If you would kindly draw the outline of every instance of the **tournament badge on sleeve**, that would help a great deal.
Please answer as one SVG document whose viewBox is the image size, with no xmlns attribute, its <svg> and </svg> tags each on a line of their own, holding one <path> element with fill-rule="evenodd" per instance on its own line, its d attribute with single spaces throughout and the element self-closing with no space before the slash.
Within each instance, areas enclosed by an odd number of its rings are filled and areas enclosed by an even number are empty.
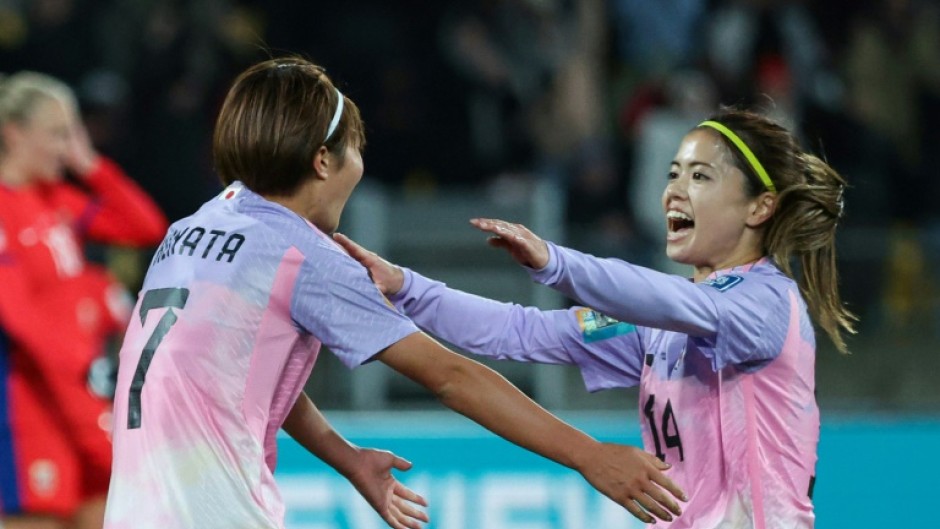
<svg viewBox="0 0 940 529">
<path fill-rule="evenodd" d="M 585 343 L 589 343 L 609 339 L 618 336 L 626 334 L 635 330 L 635 326 L 617 320 L 590 308 L 580 308 L 576 313 L 581 331 Z"/>
</svg>

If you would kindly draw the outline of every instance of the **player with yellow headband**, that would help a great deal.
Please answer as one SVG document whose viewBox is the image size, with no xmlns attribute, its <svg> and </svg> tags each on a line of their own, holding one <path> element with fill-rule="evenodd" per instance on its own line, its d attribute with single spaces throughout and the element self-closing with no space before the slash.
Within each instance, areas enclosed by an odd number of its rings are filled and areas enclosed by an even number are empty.
<svg viewBox="0 0 940 529">
<path fill-rule="evenodd" d="M 536 281 L 556 289 L 584 305 L 565 310 L 545 311 L 489 300 L 458 291 L 387 262 L 340 236 L 336 237 L 370 272 L 375 281 L 397 306 L 424 329 L 475 354 L 516 361 L 578 365 L 589 391 L 639 385 L 639 413 L 645 449 L 673 466 L 667 474 L 690 494 L 682 514 L 672 520 L 655 522 L 656 528 L 735 529 L 807 529 L 814 526 L 813 488 L 819 435 L 819 413 L 814 394 L 815 341 L 813 319 L 842 351 L 847 350 L 841 333 L 853 331 L 854 316 L 842 305 L 837 288 L 834 241 L 842 211 L 843 178 L 819 158 L 802 150 L 791 133 L 762 115 L 727 109 L 696 127 L 683 138 L 668 173 L 662 200 L 667 226 L 667 256 L 694 268 L 692 278 L 669 275 L 619 260 L 597 258 L 540 239 L 523 226 L 495 219 L 473 219 L 474 226 L 492 235 L 490 244 L 506 249 Z M 790 268 L 795 261 L 801 268 L 798 278 Z"/>
</svg>

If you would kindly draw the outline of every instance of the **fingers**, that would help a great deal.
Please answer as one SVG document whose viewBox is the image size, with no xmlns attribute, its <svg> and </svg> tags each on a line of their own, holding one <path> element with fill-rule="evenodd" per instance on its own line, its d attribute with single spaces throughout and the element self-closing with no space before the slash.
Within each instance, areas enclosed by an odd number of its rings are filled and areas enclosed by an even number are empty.
<svg viewBox="0 0 940 529">
<path fill-rule="evenodd" d="M 668 515 L 665 510 L 667 510 L 673 515 L 677 516 L 681 514 L 681 509 L 677 502 L 667 494 L 664 490 L 653 484 L 646 489 L 646 495 L 650 501 L 650 505 L 647 509 L 661 519 L 668 519 L 662 517 Z"/>
<path fill-rule="evenodd" d="M 632 500 L 628 500 L 625 504 L 622 504 L 633 516 L 642 521 L 649 524 L 654 523 L 656 520 L 640 507 L 637 503 Z"/>
<path fill-rule="evenodd" d="M 427 500 L 422 496 L 413 491 L 399 482 L 396 481 L 394 489 L 395 495 L 412 503 L 427 507 Z"/>
<path fill-rule="evenodd" d="M 343 234 L 338 232 L 333 234 L 333 239 L 353 257 L 360 262 L 372 254 L 367 250 Z"/>
<path fill-rule="evenodd" d="M 490 233 L 499 238 L 514 240 L 522 240 L 522 230 L 527 230 L 524 226 L 497 219 L 486 219 L 476 218 L 470 220 L 470 223 L 482 231 Z"/>
<path fill-rule="evenodd" d="M 652 481 L 670 493 L 674 497 L 684 501 L 688 501 L 688 498 L 684 491 L 668 477 L 661 473 L 654 473 L 652 477 L 651 476 Z"/>
<path fill-rule="evenodd" d="M 427 507 L 427 502 L 423 497 L 415 493 L 396 480 L 393 489 L 393 494 L 388 505 L 388 510 L 383 517 L 390 526 L 397 529 L 421 529 L 421 523 L 428 523 L 430 520 L 428 515 L 416 506 Z"/>
<path fill-rule="evenodd" d="M 412 463 L 398 456 L 394 456 L 393 467 L 398 470 L 406 471 L 412 468 Z"/>
<path fill-rule="evenodd" d="M 668 512 L 663 507 L 647 494 L 641 494 L 635 501 L 646 511 L 657 518 L 668 522 L 673 520 L 673 516 Z M 676 513 L 677 516 L 680 513 Z"/>
</svg>

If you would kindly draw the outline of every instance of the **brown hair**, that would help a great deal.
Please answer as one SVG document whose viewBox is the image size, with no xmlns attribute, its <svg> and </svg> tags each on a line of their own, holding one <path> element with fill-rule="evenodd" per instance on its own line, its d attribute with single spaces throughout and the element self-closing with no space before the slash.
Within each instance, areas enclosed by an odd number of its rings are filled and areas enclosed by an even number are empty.
<svg viewBox="0 0 940 529">
<path fill-rule="evenodd" d="M 223 183 L 228 184 L 240 179 L 249 189 L 261 194 L 290 195 L 313 171 L 313 160 L 319 147 L 324 146 L 342 162 L 349 142 L 361 149 L 365 143 L 364 129 L 358 108 L 349 98 L 344 98 L 344 107 L 336 130 L 327 138 L 328 127 L 338 104 L 339 94 L 323 68 L 299 57 L 269 59 L 250 67 L 235 80 L 226 97 L 217 120 L 213 140 L 213 150 L 215 167 Z"/>
<path fill-rule="evenodd" d="M 855 333 L 854 323 L 858 319 L 843 304 L 839 295 L 835 245 L 835 232 L 843 211 L 843 193 L 846 183 L 845 179 L 825 162 L 816 156 L 803 151 L 795 137 L 782 126 L 759 114 L 727 107 L 709 119 L 725 125 L 741 138 L 764 167 L 777 190 L 777 200 L 774 213 L 767 222 L 763 240 L 763 252 L 772 257 L 778 267 L 790 277 L 794 277 L 791 261 L 798 261 L 801 273 L 798 282 L 801 293 L 807 302 L 810 313 L 842 353 L 848 350 L 841 332 Z M 755 197 L 767 190 L 739 149 L 720 133 L 712 131 L 720 137 L 734 157 L 736 165 L 747 176 L 747 193 Z"/>
</svg>

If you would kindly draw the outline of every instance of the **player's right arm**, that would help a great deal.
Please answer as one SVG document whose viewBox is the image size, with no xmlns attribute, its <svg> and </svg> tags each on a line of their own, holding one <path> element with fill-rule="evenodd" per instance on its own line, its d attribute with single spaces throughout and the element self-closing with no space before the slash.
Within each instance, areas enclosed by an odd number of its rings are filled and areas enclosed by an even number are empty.
<svg viewBox="0 0 940 529">
<path fill-rule="evenodd" d="M 682 513 L 674 498 L 685 499 L 683 491 L 662 473 L 670 466 L 638 448 L 600 442 L 565 423 L 539 406 L 499 374 L 485 366 L 450 351 L 423 333 L 413 333 L 396 342 L 377 355 L 377 359 L 428 389 L 448 407 L 470 418 L 500 436 L 520 446 L 577 471 L 595 488 L 647 523 L 654 522 L 652 515 L 664 521 Z"/>
<path fill-rule="evenodd" d="M 353 367 L 375 358 L 430 390 L 446 405 L 508 440 L 558 463 L 577 470 L 596 488 L 642 520 L 652 522 L 653 516 L 666 520 L 680 512 L 674 497 L 683 497 L 683 492 L 662 473 L 669 466 L 635 447 L 601 443 L 552 416 L 493 370 L 449 350 L 415 328 L 414 323 L 389 305 L 360 265 L 339 248 L 325 241 L 303 246 L 306 252 L 294 290 L 291 311 L 293 320 L 315 336 L 348 366 Z"/>
</svg>

